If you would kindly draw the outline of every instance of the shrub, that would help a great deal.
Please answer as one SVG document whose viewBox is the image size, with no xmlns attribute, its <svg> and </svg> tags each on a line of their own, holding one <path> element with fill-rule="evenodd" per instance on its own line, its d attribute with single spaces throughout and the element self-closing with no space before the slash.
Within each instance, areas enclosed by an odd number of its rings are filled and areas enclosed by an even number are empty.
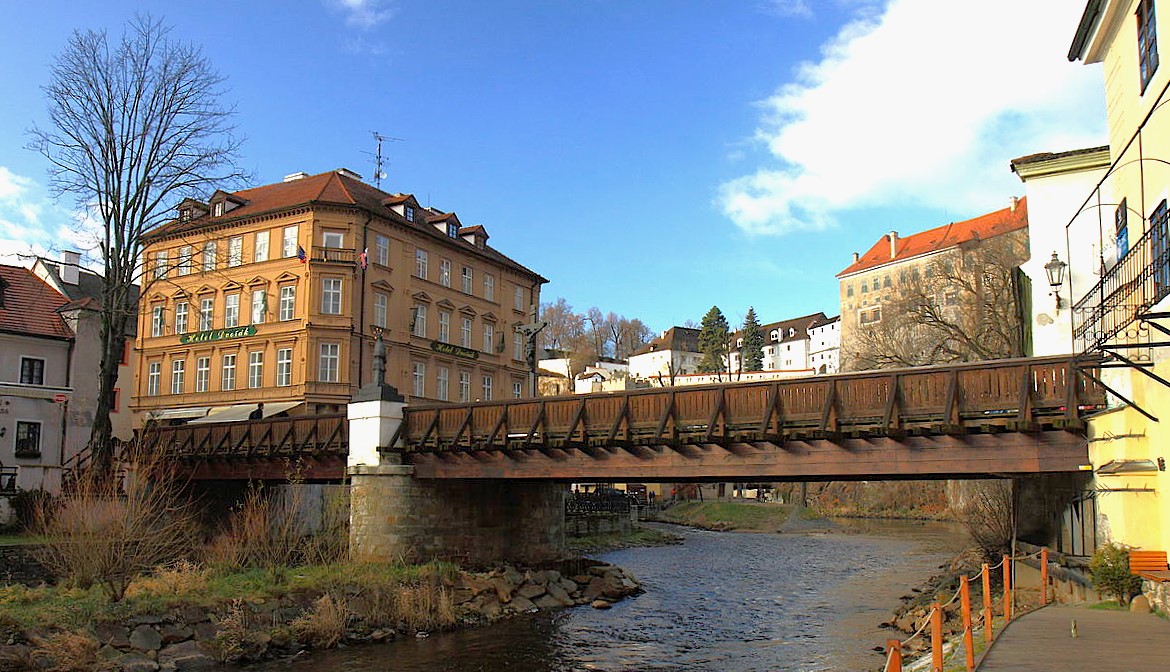
<svg viewBox="0 0 1170 672">
<path fill-rule="evenodd" d="M 170 596 L 193 595 L 205 591 L 209 583 L 209 570 L 187 560 L 180 560 L 170 565 L 156 569 L 152 574 L 138 577 L 132 581 L 126 592 L 127 597 L 146 596 L 144 595 Z"/>
<path fill-rule="evenodd" d="M 310 644 L 315 648 L 331 648 L 337 645 L 344 636 L 349 617 L 349 612 L 343 599 L 326 594 L 317 599 L 311 608 L 292 622 L 292 628 L 300 641 Z"/>
<path fill-rule="evenodd" d="M 1095 588 L 1104 595 L 1115 595 L 1120 604 L 1124 604 L 1131 596 L 1141 592 L 1141 579 L 1130 572 L 1128 549 L 1118 544 L 1111 543 L 1097 549 L 1090 561 L 1089 567 Z"/>
<path fill-rule="evenodd" d="M 75 632 L 60 631 L 34 640 L 34 656 L 44 660 L 49 664 L 41 668 L 51 672 L 101 672 L 112 671 L 119 668 L 111 661 L 102 660 L 98 655 L 99 643 L 91 637 Z"/>
</svg>

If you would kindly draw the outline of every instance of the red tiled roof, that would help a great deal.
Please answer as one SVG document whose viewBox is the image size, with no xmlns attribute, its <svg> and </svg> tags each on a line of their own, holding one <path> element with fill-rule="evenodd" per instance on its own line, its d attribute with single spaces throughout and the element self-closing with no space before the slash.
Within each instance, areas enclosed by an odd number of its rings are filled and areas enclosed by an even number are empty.
<svg viewBox="0 0 1170 672">
<path fill-rule="evenodd" d="M 671 351 L 698 352 L 698 329 L 676 326 L 668 330 L 662 335 L 653 339 L 637 351 L 632 355 L 640 355 L 656 351 Z"/>
<path fill-rule="evenodd" d="M 73 339 L 74 335 L 56 310 L 68 303 L 67 299 L 26 268 L 0 265 L 0 290 L 3 294 L 0 310 L 0 331 L 18 334 L 59 339 Z"/>
<path fill-rule="evenodd" d="M 1009 207 L 965 221 L 952 223 L 909 236 L 896 238 L 895 255 L 890 255 L 890 242 L 887 236 L 883 236 L 863 255 L 855 262 L 837 274 L 838 278 L 891 263 L 903 261 L 925 254 L 942 250 L 976 239 L 985 239 L 1028 227 L 1026 196 L 1018 201 L 1014 211 Z"/>
</svg>

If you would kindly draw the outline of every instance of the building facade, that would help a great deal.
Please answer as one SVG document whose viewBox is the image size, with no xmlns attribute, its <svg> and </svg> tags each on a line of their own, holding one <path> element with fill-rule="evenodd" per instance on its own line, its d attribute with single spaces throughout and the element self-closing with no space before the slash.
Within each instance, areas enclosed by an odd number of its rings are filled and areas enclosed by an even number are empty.
<svg viewBox="0 0 1170 672">
<path fill-rule="evenodd" d="M 629 357 L 629 377 L 635 380 L 649 380 L 655 384 L 672 385 L 682 376 L 697 373 L 698 366 L 702 358 L 698 345 L 698 329 L 676 326 L 665 331 L 658 337 L 652 340 Z"/>
<path fill-rule="evenodd" d="M 412 195 L 384 193 L 342 169 L 311 176 L 299 172 L 278 183 L 231 193 L 218 191 L 205 203 L 188 200 L 180 204 L 176 220 L 148 234 L 136 353 L 139 373 L 134 392 L 135 408 L 157 418 L 194 418 L 191 422 L 242 419 L 262 401 L 265 415 L 341 411 L 355 390 L 372 380 L 373 346 L 379 334 L 387 345 L 387 381 L 412 401 L 468 401 L 530 396 L 533 388 L 526 342 L 516 327 L 532 322 L 544 278 L 490 247 L 483 226 L 464 226 L 455 214 L 421 206 Z"/>
<path fill-rule="evenodd" d="M 762 348 L 762 372 L 780 372 L 793 375 L 810 375 L 817 372 L 812 363 L 812 342 L 810 330 L 816 325 L 828 321 L 823 312 L 761 325 L 764 341 Z M 735 374 L 749 373 L 741 370 L 743 339 L 743 331 L 736 331 L 730 335 L 729 362 L 729 370 Z"/>
</svg>

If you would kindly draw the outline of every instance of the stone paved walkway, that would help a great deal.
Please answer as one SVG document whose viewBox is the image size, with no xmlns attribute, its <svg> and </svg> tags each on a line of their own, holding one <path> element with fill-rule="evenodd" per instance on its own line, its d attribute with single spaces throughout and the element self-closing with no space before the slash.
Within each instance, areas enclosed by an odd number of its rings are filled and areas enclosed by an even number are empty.
<svg viewBox="0 0 1170 672">
<path fill-rule="evenodd" d="M 1155 615 L 1090 609 L 1083 607 L 1054 605 L 1025 615 L 1013 622 L 997 640 L 977 670 L 981 672 L 1019 671 L 1040 672 L 1164 672 L 1170 669 L 1170 622 Z M 1077 622 L 1078 638 L 1071 638 L 1070 627 L 1073 620 Z"/>
</svg>

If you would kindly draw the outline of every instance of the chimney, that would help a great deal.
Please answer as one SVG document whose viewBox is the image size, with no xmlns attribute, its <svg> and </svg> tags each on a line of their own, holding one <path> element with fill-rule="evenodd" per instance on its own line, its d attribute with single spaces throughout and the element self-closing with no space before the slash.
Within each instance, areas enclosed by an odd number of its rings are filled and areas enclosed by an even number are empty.
<svg viewBox="0 0 1170 672">
<path fill-rule="evenodd" d="M 890 258 L 892 259 L 896 257 L 897 253 L 897 248 L 898 234 L 895 230 L 886 235 L 889 241 L 890 249 Z"/>
<path fill-rule="evenodd" d="M 76 286 L 79 282 L 79 275 L 80 253 L 73 251 L 63 251 L 62 254 L 63 259 L 60 265 L 60 277 L 63 283 Z"/>
<path fill-rule="evenodd" d="M 1010 212 L 1014 213 L 1017 209 L 1018 203 L 1019 198 L 1013 195 L 1009 200 L 1010 208 Z"/>
<path fill-rule="evenodd" d="M 308 173 L 303 171 L 300 171 L 286 175 L 283 179 L 283 182 L 289 182 L 299 180 L 308 177 Z"/>
<path fill-rule="evenodd" d="M 859 253 L 857 252 L 853 252 L 852 255 L 852 260 L 855 265 L 859 260 Z"/>
</svg>

